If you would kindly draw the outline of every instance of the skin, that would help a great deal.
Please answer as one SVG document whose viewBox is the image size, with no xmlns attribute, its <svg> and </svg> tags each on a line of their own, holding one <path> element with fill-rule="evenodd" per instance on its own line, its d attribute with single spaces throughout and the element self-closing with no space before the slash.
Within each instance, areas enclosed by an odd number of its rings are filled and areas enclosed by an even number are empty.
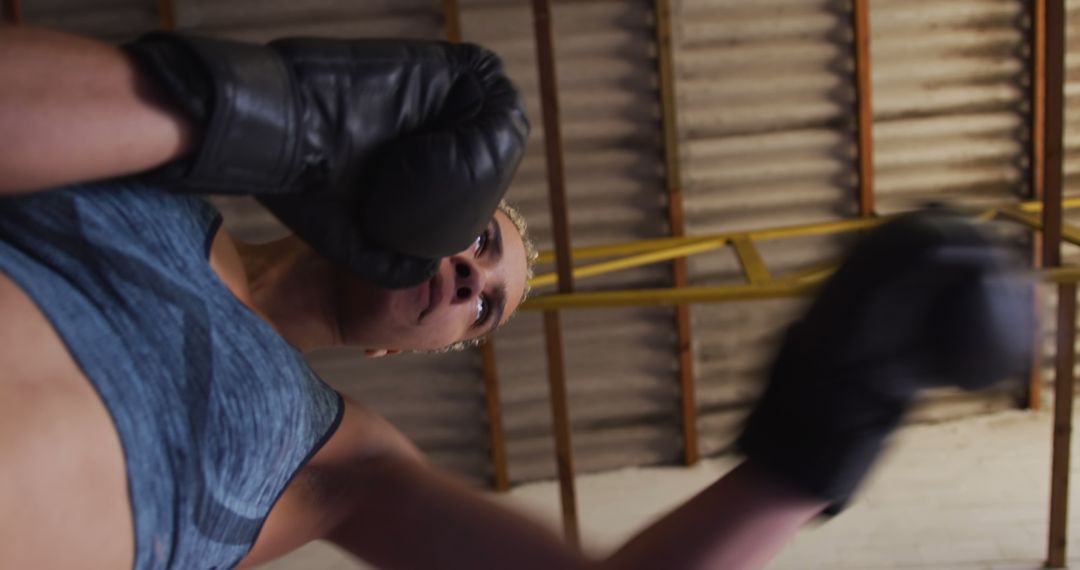
<svg viewBox="0 0 1080 570">
<path fill-rule="evenodd" d="M 238 262 L 242 264 L 250 290 L 243 292 L 284 337 L 304 352 L 334 346 L 364 347 L 370 356 L 381 356 L 407 350 L 435 350 L 459 341 L 485 336 L 509 319 L 520 303 L 526 286 L 527 261 L 523 240 L 505 213 L 497 212 L 488 227 L 469 248 L 441 260 L 436 273 L 429 281 L 408 289 L 383 289 L 367 281 L 356 279 L 332 265 L 294 236 L 263 245 L 238 244 Z"/>
<path fill-rule="evenodd" d="M 544 528 L 492 502 L 425 464 L 416 449 L 392 426 L 356 402 L 347 402 L 342 424 L 302 470 L 274 506 L 243 566 L 269 560 L 319 537 L 384 568 L 646 569 L 665 568 L 759 569 L 807 521 L 824 509 L 825 501 L 798 493 L 749 461 L 724 476 L 698 496 L 642 532 L 606 561 L 588 560 L 569 549 Z M 57 568 L 112 569 L 132 566 L 132 525 L 122 450 L 108 413 L 47 319 L 19 286 L 0 273 L 0 501 L 0 568 Z M 197 130 L 140 79 L 130 62 L 115 48 L 83 38 L 43 30 L 0 28 L 0 132 L 13 136 L 0 137 L 0 194 L 25 192 L 148 169 L 180 156 L 197 144 Z M 234 295 L 258 313 L 301 350 L 346 344 L 363 347 L 374 355 L 436 346 L 447 340 L 482 335 L 486 330 L 471 328 L 478 294 L 494 295 L 497 285 L 506 288 L 506 320 L 520 295 L 520 284 L 514 279 L 524 255 L 512 238 L 504 241 L 505 258 L 497 262 L 470 248 L 442 262 L 436 307 L 426 313 L 425 290 L 364 294 L 365 285 L 345 276 L 294 239 L 259 247 L 236 244 L 221 232 L 215 238 L 208 262 Z M 497 218 L 505 238 L 507 221 Z"/>
</svg>

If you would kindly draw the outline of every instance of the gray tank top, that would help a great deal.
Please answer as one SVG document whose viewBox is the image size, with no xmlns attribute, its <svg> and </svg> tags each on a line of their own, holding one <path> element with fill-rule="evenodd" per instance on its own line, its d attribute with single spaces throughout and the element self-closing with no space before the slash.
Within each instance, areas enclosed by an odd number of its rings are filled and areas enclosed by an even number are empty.
<svg viewBox="0 0 1080 570">
<path fill-rule="evenodd" d="M 128 182 L 110 182 L 0 199 L 0 269 L 22 287 L 43 311 L 107 407 L 123 445 L 135 533 L 135 568 L 226 568 L 236 565 L 251 548 L 269 512 L 292 478 L 336 429 L 344 407 L 340 397 L 311 371 L 299 353 L 227 289 L 207 263 L 209 247 L 222 218 L 215 209 L 198 197 L 174 195 Z"/>
</svg>

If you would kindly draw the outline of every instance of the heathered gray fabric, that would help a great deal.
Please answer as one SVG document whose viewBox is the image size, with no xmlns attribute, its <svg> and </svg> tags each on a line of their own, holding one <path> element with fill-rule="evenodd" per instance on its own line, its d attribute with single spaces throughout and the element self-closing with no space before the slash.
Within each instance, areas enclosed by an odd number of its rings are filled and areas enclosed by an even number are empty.
<svg viewBox="0 0 1080 570">
<path fill-rule="evenodd" d="M 315 376 L 298 353 L 266 323 L 233 296 L 207 264 L 208 247 L 220 223 L 220 214 L 198 197 L 173 195 L 129 182 L 111 182 L 0 199 L 0 268 L 30 295 L 50 321 L 108 408 L 124 448 L 135 533 L 135 568 L 226 568 L 235 565 L 250 549 L 270 509 L 299 468 L 336 428 L 342 412 L 341 397 Z"/>
</svg>

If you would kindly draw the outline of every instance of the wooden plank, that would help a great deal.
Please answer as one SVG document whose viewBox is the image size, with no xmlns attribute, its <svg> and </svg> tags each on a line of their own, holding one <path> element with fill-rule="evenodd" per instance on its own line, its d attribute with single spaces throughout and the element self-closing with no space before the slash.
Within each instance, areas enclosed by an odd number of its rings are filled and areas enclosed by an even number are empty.
<svg viewBox="0 0 1080 570">
<path fill-rule="evenodd" d="M 1045 159 L 1042 174 L 1043 209 L 1042 222 L 1044 237 L 1042 254 L 1044 268 L 1061 266 L 1063 149 L 1065 22 L 1064 0 L 1046 0 L 1041 19 L 1044 27 L 1045 43 L 1043 149 Z M 1064 567 L 1067 556 L 1067 525 L 1069 454 L 1071 435 L 1071 416 L 1075 331 L 1075 284 L 1059 285 L 1057 361 L 1055 380 L 1055 395 L 1053 445 L 1047 567 Z M 1067 394 L 1067 401 L 1062 401 L 1062 397 Z"/>
<path fill-rule="evenodd" d="M 738 236 L 732 239 L 732 245 L 733 245 L 748 282 L 752 284 L 765 284 L 773 281 L 772 277 L 763 259 L 755 246 L 748 236 Z"/>
<path fill-rule="evenodd" d="M 449 42 L 458 42 L 462 41 L 462 34 L 460 12 L 460 8 L 458 0 L 443 0 L 443 6 L 444 24 L 446 36 Z"/>
<path fill-rule="evenodd" d="M 559 292 L 566 295 L 573 291 L 572 265 L 563 155 L 551 14 L 551 0 L 533 0 L 532 4 L 546 156 L 550 207 L 555 245 Z M 557 311 L 548 311 L 543 314 L 548 362 L 548 371 L 564 532 L 567 542 L 575 548 L 580 546 L 577 512 L 574 468 L 561 320 Z"/>
<path fill-rule="evenodd" d="M 11 24 L 18 25 L 22 24 L 24 20 L 23 15 L 22 0 L 3 0 L 2 6 L 4 19 Z"/>
<path fill-rule="evenodd" d="M 176 13 L 174 0 L 158 0 L 158 5 L 159 24 L 162 30 L 169 31 L 176 29 Z"/>
<path fill-rule="evenodd" d="M 665 165 L 665 179 L 668 198 L 668 217 L 672 236 L 680 237 L 685 235 L 685 226 L 679 146 L 673 54 L 671 0 L 655 0 L 654 7 L 656 22 L 657 59 L 659 82 L 658 94 L 662 111 L 662 123 Z M 680 389 L 680 412 L 683 441 L 683 457 L 685 465 L 694 465 L 699 459 L 699 448 L 697 428 L 697 412 L 694 377 L 690 313 L 688 305 L 680 304 L 675 307 L 675 321 L 677 337 L 676 349 L 679 366 L 678 372 Z M 673 287 L 684 287 L 688 286 L 688 269 L 685 257 L 672 261 Z"/>
<path fill-rule="evenodd" d="M 1044 346 L 1043 338 L 1044 310 L 1047 295 L 1044 288 L 1036 283 L 1032 288 L 1032 297 L 1034 322 L 1031 353 L 1031 361 L 1027 381 L 1027 391 L 1024 405 L 1027 409 L 1036 410 L 1042 409 L 1043 391 L 1043 369 Z M 1041 230 L 1036 230 L 1032 235 L 1031 253 L 1032 259 L 1032 265 L 1035 270 L 1042 267 L 1043 260 L 1042 253 L 1044 237 Z"/>
<path fill-rule="evenodd" d="M 1043 186 L 1043 175 L 1045 167 L 1044 136 L 1046 104 L 1045 96 L 1046 40 L 1046 24 L 1045 20 L 1046 0 L 1033 0 L 1032 8 L 1031 63 L 1031 87 L 1029 96 L 1031 101 L 1029 161 L 1030 174 L 1029 183 L 1031 188 L 1030 199 L 1042 201 L 1044 195 Z M 1028 378 L 1028 388 L 1026 406 L 1030 409 L 1042 409 L 1043 357 L 1042 335 L 1043 307 L 1045 296 L 1041 287 L 1035 287 L 1033 298 L 1035 305 L 1036 324 L 1033 345 L 1033 358 Z M 1032 265 L 1035 269 L 1043 266 L 1043 235 L 1041 229 L 1034 232 L 1032 242 Z"/>
<path fill-rule="evenodd" d="M 871 66 L 869 45 L 870 41 L 869 8 L 869 0 L 854 0 L 852 8 L 852 23 L 854 35 L 853 46 L 855 66 L 855 102 L 857 118 L 857 141 L 859 192 L 859 214 L 864 217 L 874 215 L 875 207 L 873 160 L 873 119 Z"/>
<path fill-rule="evenodd" d="M 508 464 L 505 440 L 505 433 L 502 421 L 502 412 L 494 343 L 493 339 L 489 339 L 480 346 L 482 362 L 486 408 L 489 426 L 489 441 L 493 475 L 493 489 L 499 492 L 504 492 L 509 490 Z"/>
<path fill-rule="evenodd" d="M 1053 444 L 1051 473 L 1051 494 L 1049 524 L 1047 568 L 1066 568 L 1068 537 L 1067 531 L 1068 510 L 1069 472 L 1074 393 L 1075 333 L 1077 287 L 1075 283 L 1059 284 L 1058 291 L 1057 348 L 1054 393 Z"/>
</svg>

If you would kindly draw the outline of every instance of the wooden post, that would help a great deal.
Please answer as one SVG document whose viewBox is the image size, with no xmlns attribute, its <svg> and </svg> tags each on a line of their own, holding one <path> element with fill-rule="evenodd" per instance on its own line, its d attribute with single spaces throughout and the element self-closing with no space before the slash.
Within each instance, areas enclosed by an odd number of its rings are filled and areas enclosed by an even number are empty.
<svg viewBox="0 0 1080 570">
<path fill-rule="evenodd" d="M 659 98 L 661 103 L 666 185 L 669 205 L 668 214 L 672 237 L 685 236 L 685 222 L 683 206 L 673 59 L 671 5 L 670 0 L 655 0 L 656 36 L 658 51 Z M 681 422 L 683 438 L 684 461 L 685 465 L 694 465 L 699 459 L 696 403 L 690 316 L 689 305 L 679 303 L 676 308 L 677 351 L 678 355 L 681 402 Z M 688 272 L 686 258 L 680 258 L 673 261 L 673 287 L 684 287 L 688 286 Z"/>
<path fill-rule="evenodd" d="M 569 293 L 573 291 L 572 265 L 564 169 L 551 15 L 551 0 L 532 0 L 533 10 L 549 189 L 549 196 L 555 245 L 559 293 Z M 579 546 L 579 541 L 573 455 L 569 415 L 561 321 L 558 311 L 545 311 L 544 318 L 548 363 L 548 369 L 558 472 L 565 538 L 574 548 Z"/>
<path fill-rule="evenodd" d="M 1068 501 L 1070 453 L 1074 394 L 1075 332 L 1077 287 L 1075 283 L 1063 283 L 1058 286 L 1057 351 L 1054 398 L 1053 441 L 1053 458 L 1051 470 L 1051 494 L 1049 523 L 1047 568 L 1066 568 L 1068 537 Z"/>
<path fill-rule="evenodd" d="M 853 0 L 852 21 L 854 36 L 853 48 L 855 65 L 855 100 L 857 115 L 857 145 L 859 192 L 859 212 L 861 216 L 873 216 L 875 211 L 875 199 L 873 181 L 874 172 L 873 153 L 873 118 L 871 65 L 869 45 L 870 41 L 869 8 L 869 0 Z"/>
<path fill-rule="evenodd" d="M 448 40 L 452 42 L 458 42 L 462 41 L 462 30 L 460 20 L 460 8 L 458 0 L 443 0 L 443 8 L 445 32 Z"/>
<path fill-rule="evenodd" d="M 486 407 L 489 424 L 489 433 L 490 451 L 493 473 L 493 489 L 502 493 L 509 489 L 508 462 L 505 441 L 505 433 L 503 428 L 501 402 L 493 340 L 489 339 L 480 346 L 482 360 Z"/>
<path fill-rule="evenodd" d="M 1042 172 L 1043 212 L 1043 267 L 1058 267 L 1061 262 L 1063 147 L 1064 81 L 1064 0 L 1046 0 L 1044 9 L 1041 14 L 1045 43 L 1043 148 L 1045 160 Z M 1076 284 L 1063 284 L 1059 286 L 1053 444 L 1047 567 L 1064 567 L 1066 562 L 1068 493 L 1071 433 L 1075 328 Z"/>
<path fill-rule="evenodd" d="M 169 31 L 176 29 L 176 14 L 174 0 L 158 0 L 158 6 L 159 22 L 162 30 Z"/>
<path fill-rule="evenodd" d="M 19 25 L 23 23 L 23 12 L 21 0 L 3 0 L 2 9 L 3 7 L 3 18 L 8 22 L 14 25 Z"/>
<path fill-rule="evenodd" d="M 1033 0 L 1032 10 L 1031 55 L 1031 86 L 1029 96 L 1031 101 L 1029 163 L 1030 174 L 1029 183 L 1031 187 L 1030 199 L 1042 201 L 1044 197 L 1043 181 L 1045 166 L 1044 134 L 1046 115 L 1046 76 L 1046 24 L 1045 20 L 1046 0 Z M 1042 287 L 1034 286 L 1033 291 L 1034 312 L 1036 319 L 1035 335 L 1032 341 L 1032 358 L 1025 404 L 1030 409 L 1037 410 L 1042 408 L 1043 356 L 1043 309 L 1045 298 Z M 1043 232 L 1041 228 L 1032 232 L 1032 266 L 1037 269 L 1043 265 Z"/>
</svg>

